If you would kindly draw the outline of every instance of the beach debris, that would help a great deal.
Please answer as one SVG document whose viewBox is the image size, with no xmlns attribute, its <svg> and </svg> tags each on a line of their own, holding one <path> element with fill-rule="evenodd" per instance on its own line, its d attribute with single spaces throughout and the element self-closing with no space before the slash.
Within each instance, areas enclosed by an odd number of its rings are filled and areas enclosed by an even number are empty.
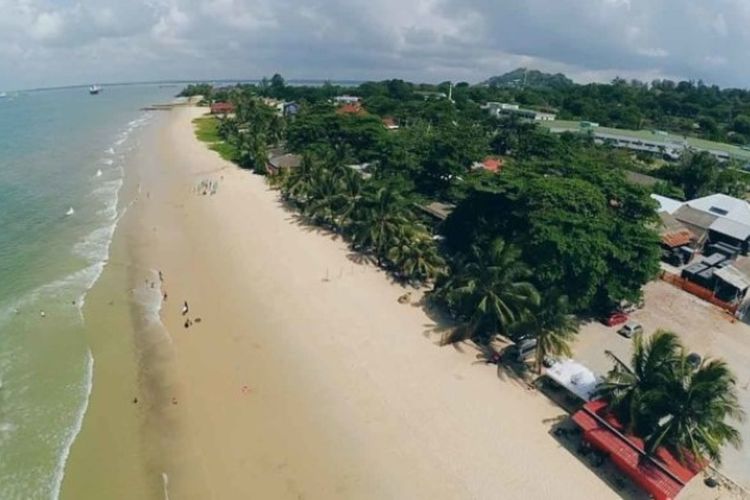
<svg viewBox="0 0 750 500">
<path fill-rule="evenodd" d="M 186 329 L 193 325 L 193 323 L 189 318 L 185 320 L 184 326 Z"/>
<path fill-rule="evenodd" d="M 137 404 L 138 402 L 138 398 L 136 397 L 134 397 L 132 402 L 133 404 Z"/>
<path fill-rule="evenodd" d="M 173 396 L 171 400 L 171 402 L 173 405 L 177 405 L 178 403 L 177 398 Z"/>
<path fill-rule="evenodd" d="M 167 292 L 164 292 L 163 295 L 163 301 L 167 302 L 168 296 Z"/>
<path fill-rule="evenodd" d="M 45 318 L 46 316 L 46 315 L 45 311 L 41 310 L 40 313 L 40 317 Z"/>
<path fill-rule="evenodd" d="M 196 317 L 194 321 L 195 323 L 199 323 L 203 320 L 199 317 L 198 317 L 197 318 Z"/>
<path fill-rule="evenodd" d="M 405 304 L 410 302 L 411 296 L 411 292 L 407 292 L 399 297 L 397 300 L 399 304 Z"/>
<path fill-rule="evenodd" d="M 181 312 L 181 313 L 184 317 L 189 311 L 189 306 L 187 301 L 185 299 Z"/>
<path fill-rule="evenodd" d="M 241 392 L 246 395 L 252 393 L 252 389 L 248 386 L 247 385 L 243 385 L 241 389 Z"/>
</svg>

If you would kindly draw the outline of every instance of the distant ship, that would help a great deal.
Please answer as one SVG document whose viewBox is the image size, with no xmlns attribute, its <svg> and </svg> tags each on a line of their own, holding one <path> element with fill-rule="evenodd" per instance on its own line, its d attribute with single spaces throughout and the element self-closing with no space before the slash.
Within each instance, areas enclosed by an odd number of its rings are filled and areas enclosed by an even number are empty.
<svg viewBox="0 0 750 500">
<path fill-rule="evenodd" d="M 98 93 L 101 91 L 101 87 L 100 87 L 96 85 L 91 85 L 89 88 L 89 93 L 92 95 L 100 94 Z"/>
</svg>

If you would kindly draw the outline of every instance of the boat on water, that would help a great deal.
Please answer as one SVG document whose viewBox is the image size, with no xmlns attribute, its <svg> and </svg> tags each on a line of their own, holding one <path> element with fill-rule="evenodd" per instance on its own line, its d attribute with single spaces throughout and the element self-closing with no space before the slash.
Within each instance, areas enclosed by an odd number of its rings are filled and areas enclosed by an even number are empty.
<svg viewBox="0 0 750 500">
<path fill-rule="evenodd" d="M 66 213 L 65 215 L 68 216 L 70 216 L 74 214 L 75 212 L 74 208 L 72 207 L 70 207 Z"/>
<path fill-rule="evenodd" d="M 101 86 L 100 88 L 99 86 L 94 84 L 89 87 L 89 94 L 94 95 L 99 94 L 101 90 Z"/>
</svg>

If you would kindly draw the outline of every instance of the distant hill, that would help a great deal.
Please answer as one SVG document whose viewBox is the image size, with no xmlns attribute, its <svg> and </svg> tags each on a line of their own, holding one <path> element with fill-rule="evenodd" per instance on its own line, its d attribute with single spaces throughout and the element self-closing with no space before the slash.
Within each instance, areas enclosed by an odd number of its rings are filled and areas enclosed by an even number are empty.
<svg viewBox="0 0 750 500">
<path fill-rule="evenodd" d="M 519 68 L 499 76 L 494 76 L 479 84 L 494 87 L 518 87 L 541 88 L 554 88 L 558 89 L 568 87 L 574 85 L 574 82 L 561 73 L 554 74 L 546 73 L 536 70 L 530 70 L 526 68 Z"/>
</svg>

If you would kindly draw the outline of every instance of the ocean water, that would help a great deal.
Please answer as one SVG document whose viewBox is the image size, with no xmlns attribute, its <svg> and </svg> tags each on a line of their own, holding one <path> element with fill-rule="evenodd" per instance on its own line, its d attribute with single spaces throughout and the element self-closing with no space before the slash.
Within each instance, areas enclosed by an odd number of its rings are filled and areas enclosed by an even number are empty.
<svg viewBox="0 0 750 500">
<path fill-rule="evenodd" d="M 0 500 L 57 499 L 68 454 L 81 426 L 92 384 L 94 358 L 83 334 L 85 296 L 104 269 L 116 223 L 127 208 L 127 201 L 118 197 L 137 132 L 154 119 L 153 113 L 139 110 L 145 105 L 170 101 L 179 88 L 154 85 L 104 87 L 100 95 L 90 96 L 85 87 L 17 93 L 0 100 Z"/>
</svg>

